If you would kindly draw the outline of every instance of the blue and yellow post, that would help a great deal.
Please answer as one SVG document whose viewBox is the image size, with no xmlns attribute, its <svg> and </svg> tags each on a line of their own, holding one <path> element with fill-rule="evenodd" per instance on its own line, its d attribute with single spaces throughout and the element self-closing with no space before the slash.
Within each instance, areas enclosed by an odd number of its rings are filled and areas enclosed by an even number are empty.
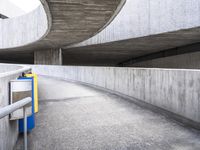
<svg viewBox="0 0 200 150">
<path fill-rule="evenodd" d="M 25 74 L 24 77 L 20 77 L 19 80 L 23 80 L 30 79 L 32 80 L 32 115 L 28 117 L 27 118 L 27 130 L 30 131 L 35 127 L 35 119 L 34 114 L 38 112 L 39 111 L 38 100 L 38 78 L 36 74 L 34 73 L 27 73 L 29 74 Z M 19 122 L 19 131 L 20 133 L 24 131 L 24 126 L 23 119 L 20 119 Z"/>
</svg>

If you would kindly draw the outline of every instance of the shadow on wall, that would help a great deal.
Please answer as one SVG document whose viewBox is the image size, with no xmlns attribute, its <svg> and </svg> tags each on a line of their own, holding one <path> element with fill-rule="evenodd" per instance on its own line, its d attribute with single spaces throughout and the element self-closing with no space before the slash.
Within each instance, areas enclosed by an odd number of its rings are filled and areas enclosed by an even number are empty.
<svg viewBox="0 0 200 150">
<path fill-rule="evenodd" d="M 198 92 L 200 89 L 200 80 L 200 70 L 163 69 L 131 68 L 97 67 L 84 67 L 62 66 L 41 66 L 33 65 L 32 68 L 34 72 L 40 75 L 44 75 L 64 79 L 73 80 L 107 89 L 119 94 L 135 99 L 142 103 L 149 104 L 152 106 L 156 106 L 156 108 L 160 108 L 169 112 L 173 114 L 175 118 L 196 128 L 200 128 L 200 113 L 199 100 L 200 98 Z"/>
</svg>

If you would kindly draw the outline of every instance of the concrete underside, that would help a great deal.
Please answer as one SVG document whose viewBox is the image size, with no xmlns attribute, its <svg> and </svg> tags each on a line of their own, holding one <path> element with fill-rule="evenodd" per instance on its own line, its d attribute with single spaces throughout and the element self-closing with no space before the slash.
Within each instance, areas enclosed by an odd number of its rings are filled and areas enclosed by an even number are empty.
<svg viewBox="0 0 200 150">
<path fill-rule="evenodd" d="M 117 9 L 123 6 L 123 0 L 85 0 L 79 1 L 81 0 L 41 0 L 42 3 L 47 14 L 49 26 L 49 30 L 46 36 L 38 41 L 34 43 L 27 46 L 16 48 L 11 48 L 9 51 L 28 51 L 58 48 L 60 48 L 69 44 L 80 42 L 89 38 L 94 35 L 102 29 L 108 23 L 112 20 L 112 17 L 116 15 L 120 9 Z M 0 52 L 9 52 L 8 49 L 1 49 Z"/>
<path fill-rule="evenodd" d="M 200 37 L 200 28 L 195 28 L 193 29 L 176 31 L 176 32 L 165 33 L 157 35 L 155 35 L 144 37 L 125 40 L 100 44 L 86 46 L 80 47 L 76 47 L 63 50 L 63 64 L 68 65 L 103 65 L 114 66 L 124 61 L 134 58 L 161 51 L 184 46 L 200 42 L 199 35 Z"/>
<path fill-rule="evenodd" d="M 49 28 L 45 36 L 40 40 L 26 46 L 14 48 L 4 49 L 0 49 L 0 62 L 19 63 L 34 63 L 34 58 L 33 60 L 34 55 L 33 51 L 50 50 L 59 49 L 70 44 L 80 42 L 89 38 L 93 36 L 99 32 L 109 24 L 118 13 L 125 2 L 125 0 L 76 0 L 70 1 L 72 0 L 41 0 L 48 17 Z"/>
<path fill-rule="evenodd" d="M 39 77 L 39 88 L 40 110 L 36 117 L 36 127 L 28 136 L 28 141 L 29 149 L 34 150 L 54 150 L 56 149 L 61 150 L 86 149 L 84 150 L 95 149 L 115 149 L 153 150 L 200 150 L 200 132 L 191 128 L 187 128 L 182 125 L 163 116 L 142 108 L 127 100 L 112 94 L 100 91 L 89 87 L 74 83 L 49 78 Z M 16 150 L 22 149 L 22 138 L 21 136 L 17 144 Z"/>
<path fill-rule="evenodd" d="M 175 2 L 172 0 L 165 1 L 157 0 L 153 1 L 147 0 L 142 1 L 136 0 L 127 0 L 121 11 L 120 9 L 124 1 L 125 0 L 102 0 L 74 1 L 63 1 L 49 0 L 48 2 L 52 16 L 52 26 L 48 35 L 42 40 L 34 45 L 30 45 L 26 47 L 15 49 L 15 52 L 9 51 L 0 51 L 0 60 L 21 63 L 34 63 L 33 52 L 35 50 L 46 50 L 59 48 L 63 48 L 63 65 L 99 65 L 114 66 L 129 59 L 138 57 L 169 49 L 180 47 L 200 42 L 199 13 L 199 0 L 187 1 L 182 1 L 180 0 Z M 117 15 L 114 19 L 111 17 Z"/>
<path fill-rule="evenodd" d="M 162 51 L 179 47 L 183 47 L 192 44 L 200 42 L 199 38 L 200 34 L 200 28 L 193 28 L 195 29 L 182 30 L 175 32 L 166 33 L 145 37 L 125 40 L 101 44 L 85 46 L 83 47 L 76 47 L 62 50 L 63 60 L 63 65 L 96 65 L 115 66 L 122 62 L 127 60 Z M 12 52 L 0 52 L 0 60 L 7 62 L 22 63 L 30 63 L 30 64 L 34 63 L 34 53 L 30 51 L 16 51 L 14 56 Z M 191 50 L 192 52 L 192 47 Z"/>
<path fill-rule="evenodd" d="M 165 57 L 157 58 L 150 60 L 146 60 L 139 62 L 133 63 L 129 66 L 139 67 L 152 68 L 179 68 L 196 69 L 200 69 L 200 52 L 198 51 L 196 52 L 178 55 L 171 56 Z"/>
</svg>

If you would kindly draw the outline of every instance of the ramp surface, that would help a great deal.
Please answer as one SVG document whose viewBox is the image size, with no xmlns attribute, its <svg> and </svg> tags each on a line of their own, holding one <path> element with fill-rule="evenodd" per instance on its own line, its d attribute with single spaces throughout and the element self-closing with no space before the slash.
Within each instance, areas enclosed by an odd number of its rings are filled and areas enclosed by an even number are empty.
<svg viewBox="0 0 200 150">
<path fill-rule="evenodd" d="M 142 108 L 127 100 L 112 94 L 100 91 L 80 84 L 43 77 L 39 77 L 39 89 L 40 93 L 39 112 L 36 116 L 36 127 L 28 136 L 28 150 L 110 150 L 200 150 L 200 132 L 191 128 L 187 128 L 182 125 L 163 116 Z M 16 150 L 23 149 L 23 139 L 21 136 L 17 143 Z"/>
</svg>

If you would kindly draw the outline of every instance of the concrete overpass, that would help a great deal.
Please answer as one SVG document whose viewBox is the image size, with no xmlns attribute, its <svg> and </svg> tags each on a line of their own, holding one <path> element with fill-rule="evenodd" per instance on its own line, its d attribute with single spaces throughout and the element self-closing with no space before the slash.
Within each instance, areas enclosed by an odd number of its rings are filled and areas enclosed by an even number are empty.
<svg viewBox="0 0 200 150">
<path fill-rule="evenodd" d="M 67 149 L 107 149 L 166 150 L 177 150 L 181 149 L 200 150 L 200 96 L 199 92 L 200 88 L 200 55 L 199 50 L 200 0 L 164 0 L 72 0 L 41 0 L 41 5 L 30 13 L 19 17 L 0 20 L 0 58 L 0 62 L 13 64 L 0 64 L 0 114 L 2 109 L 9 106 L 9 84 L 10 80 L 16 79 L 25 72 L 32 71 L 39 75 L 39 112 L 36 116 L 36 128 L 28 136 L 28 148 L 33 150 L 56 149 L 62 150 Z M 0 150 L 23 149 L 23 140 L 19 134 L 17 121 L 9 121 L 9 115 L 0 120 Z"/>
<path fill-rule="evenodd" d="M 166 0 L 168 1 L 156 0 L 127 0 L 125 5 L 117 16 L 111 23 L 109 26 L 95 36 L 83 42 L 65 47 L 65 51 L 63 51 L 65 64 L 79 64 L 79 65 L 84 63 L 89 65 L 96 62 L 96 65 L 111 65 L 115 66 L 128 60 L 167 50 L 173 49 L 173 51 L 176 51 L 176 48 L 182 47 L 193 44 L 199 42 L 199 26 L 200 22 L 199 15 L 200 10 L 198 6 L 200 1 L 196 0 L 192 1 L 177 0 L 179 1 Z M 81 57 L 78 57 L 78 54 L 81 54 Z M 80 62 L 76 62 L 77 58 Z M 192 51 L 193 47 L 189 49 Z M 181 49 L 179 53 L 184 50 Z M 94 57 L 87 57 L 91 55 Z"/>
<path fill-rule="evenodd" d="M 56 56 L 60 57 L 60 60 L 52 64 L 60 64 L 60 62 L 65 65 L 95 65 L 118 66 L 118 65 L 129 66 L 138 61 L 145 61 L 145 56 L 153 54 L 152 60 L 153 59 L 157 58 L 157 53 L 169 50 L 171 55 L 161 54 L 166 56 L 177 55 L 184 53 L 189 53 L 198 51 L 198 46 L 194 49 L 193 45 L 199 42 L 199 26 L 200 22 L 199 15 L 199 0 L 186 1 L 184 0 L 179 0 L 175 2 L 171 0 L 164 1 L 156 0 L 152 1 L 148 0 L 139 1 L 139 0 L 116 1 L 89 2 L 73 3 L 64 1 L 54 2 L 43 2 L 42 1 L 47 18 L 43 15 L 44 20 L 44 29 L 39 26 L 35 26 L 36 30 L 40 28 L 42 34 L 33 36 L 34 38 L 24 35 L 28 38 L 23 38 L 22 42 L 16 41 L 18 48 L 7 49 L 5 45 L 3 47 L 0 52 L 0 59 L 22 63 L 34 63 L 34 55 L 36 64 L 51 64 L 51 62 L 45 62 L 47 54 L 53 55 L 54 51 Z M 4 41 L 9 41 L 5 36 L 1 38 Z M 185 46 L 187 46 L 187 51 L 185 51 Z M 14 39 L 22 39 L 20 37 L 16 38 Z M 23 47 L 19 45 L 28 45 Z M 58 7 L 61 12 L 57 11 Z M 45 27 L 45 23 L 49 25 Z M 41 58 L 44 62 L 40 62 Z M 9 40 L 11 37 L 7 36 Z M 28 41 L 23 39 L 29 39 Z M 181 61 L 179 67 L 183 61 Z M 169 65 L 171 68 L 173 65 Z M 77 13 L 81 11 L 82 13 Z M 32 41 L 37 41 L 36 43 Z"/>
<path fill-rule="evenodd" d="M 55 1 L 48 1 L 42 0 L 41 3 L 42 3 L 40 7 L 26 15 L 17 18 L 7 19 L 1 20 L 1 28 L 2 26 L 0 41 L 0 47 L 2 55 L 7 56 L 21 52 L 27 53 L 31 55 L 31 52 L 41 50 L 57 50 L 69 44 L 79 42 L 89 38 L 94 35 L 102 29 L 111 22 L 114 17 L 118 12 L 123 5 L 125 1 L 123 0 L 95 1 L 97 0 L 85 1 Z M 11 59 L 14 56 L 10 56 Z M 9 60 L 9 57 L 5 58 Z M 14 53 L 11 52 L 14 51 Z"/>
</svg>

